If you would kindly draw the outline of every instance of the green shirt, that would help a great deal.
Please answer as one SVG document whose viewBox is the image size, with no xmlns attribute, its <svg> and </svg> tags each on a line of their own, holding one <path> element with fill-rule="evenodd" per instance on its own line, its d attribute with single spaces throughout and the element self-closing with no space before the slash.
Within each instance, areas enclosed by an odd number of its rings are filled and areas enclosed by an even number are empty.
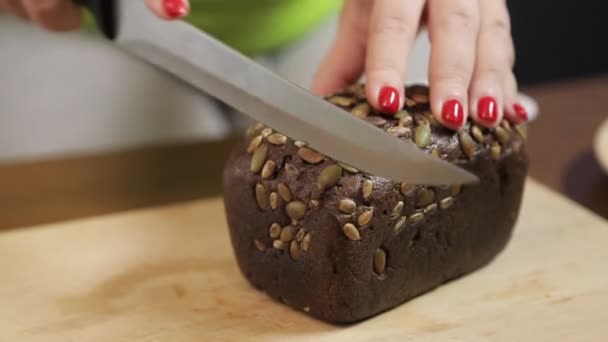
<svg viewBox="0 0 608 342">
<path fill-rule="evenodd" d="M 229 45 L 248 55 L 264 53 L 280 47 L 294 40 L 313 29 L 331 14 L 338 10 L 343 0 L 190 0 L 191 7 L 190 14 L 185 20 Z M 88 15 L 87 21 L 89 28 L 91 25 L 91 19 Z"/>
<path fill-rule="evenodd" d="M 191 0 L 191 12 L 186 20 L 217 38 L 246 54 L 253 54 L 266 52 L 279 47 L 295 39 L 308 32 L 337 10 L 341 6 L 342 0 Z"/>
</svg>

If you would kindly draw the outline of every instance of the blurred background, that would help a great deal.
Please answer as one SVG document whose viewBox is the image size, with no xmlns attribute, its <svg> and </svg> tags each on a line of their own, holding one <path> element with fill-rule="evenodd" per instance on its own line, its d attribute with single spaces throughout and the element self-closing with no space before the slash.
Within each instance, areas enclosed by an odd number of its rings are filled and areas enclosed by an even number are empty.
<svg viewBox="0 0 608 342">
<path fill-rule="evenodd" d="M 91 33 L 51 34 L 0 13 L 0 230 L 213 196 L 220 193 L 221 168 L 235 139 L 233 122 L 221 113 L 224 108 L 213 102 L 199 97 L 192 89 L 121 52 Z M 539 0 L 531 1 L 509 0 L 517 56 L 516 72 L 523 92 L 535 98 L 540 106 L 540 117 L 531 125 L 529 143 L 532 177 L 585 206 L 608 219 L 608 175 L 602 168 L 593 143 L 601 125 L 608 117 L 604 102 L 608 92 L 608 46 L 607 33 L 608 3 L 594 0 Z M 421 39 L 410 64 L 417 66 L 409 79 L 418 80 L 424 74 L 428 43 Z M 306 84 L 314 65 L 296 70 L 282 70 L 283 74 Z M 329 44 L 336 21 L 329 20 L 317 34 L 324 34 L 325 44 Z M 306 43 L 290 48 L 291 60 L 307 63 L 298 57 Z M 319 59 L 323 50 L 314 52 Z M 262 62 L 273 59 L 268 55 Z"/>
</svg>

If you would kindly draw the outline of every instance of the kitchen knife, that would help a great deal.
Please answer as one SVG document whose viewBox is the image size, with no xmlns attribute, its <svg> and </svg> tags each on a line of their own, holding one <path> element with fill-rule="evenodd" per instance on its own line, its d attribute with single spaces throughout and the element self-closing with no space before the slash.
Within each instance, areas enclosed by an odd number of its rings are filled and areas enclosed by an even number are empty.
<svg viewBox="0 0 608 342">
<path fill-rule="evenodd" d="M 143 0 L 79 0 L 75 1 L 89 8 L 95 16 L 97 24 L 106 37 L 128 52 L 172 74 L 203 92 L 216 98 L 259 121 L 294 139 L 308 142 L 311 147 L 335 159 L 353 166 L 365 172 L 397 181 L 406 181 L 413 184 L 441 185 L 470 183 L 478 180 L 476 176 L 454 165 L 423 152 L 410 140 L 401 140 L 370 125 L 301 88 L 285 80 L 234 50 L 185 22 L 160 20 L 146 8 Z"/>
</svg>

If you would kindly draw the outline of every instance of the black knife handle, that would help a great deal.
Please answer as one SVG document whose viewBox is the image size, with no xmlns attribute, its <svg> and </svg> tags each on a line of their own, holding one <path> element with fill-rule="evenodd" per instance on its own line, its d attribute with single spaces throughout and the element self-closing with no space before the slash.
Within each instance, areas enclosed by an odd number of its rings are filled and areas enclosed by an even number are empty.
<svg viewBox="0 0 608 342">
<path fill-rule="evenodd" d="M 115 0 L 72 0 L 77 4 L 87 8 L 91 11 L 95 18 L 96 23 L 98 27 L 108 39 L 114 39 L 116 35 L 116 11 Z"/>
</svg>

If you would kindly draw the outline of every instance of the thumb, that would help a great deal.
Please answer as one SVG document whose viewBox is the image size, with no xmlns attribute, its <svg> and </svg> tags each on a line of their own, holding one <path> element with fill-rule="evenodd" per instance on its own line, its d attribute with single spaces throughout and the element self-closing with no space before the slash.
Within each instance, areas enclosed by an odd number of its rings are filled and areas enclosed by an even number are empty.
<svg viewBox="0 0 608 342">
<path fill-rule="evenodd" d="M 176 19 L 180 19 L 184 17 L 189 13 L 190 7 L 188 0 L 145 0 L 146 5 L 158 16 L 163 19 L 172 20 Z"/>
<path fill-rule="evenodd" d="M 369 21 L 369 8 L 372 1 L 345 1 L 341 16 L 337 35 L 333 44 L 325 58 L 321 64 L 314 78 L 312 91 L 318 95 L 327 95 L 339 90 L 356 82 L 363 72 L 365 61 L 365 47 L 368 19 Z"/>
</svg>

